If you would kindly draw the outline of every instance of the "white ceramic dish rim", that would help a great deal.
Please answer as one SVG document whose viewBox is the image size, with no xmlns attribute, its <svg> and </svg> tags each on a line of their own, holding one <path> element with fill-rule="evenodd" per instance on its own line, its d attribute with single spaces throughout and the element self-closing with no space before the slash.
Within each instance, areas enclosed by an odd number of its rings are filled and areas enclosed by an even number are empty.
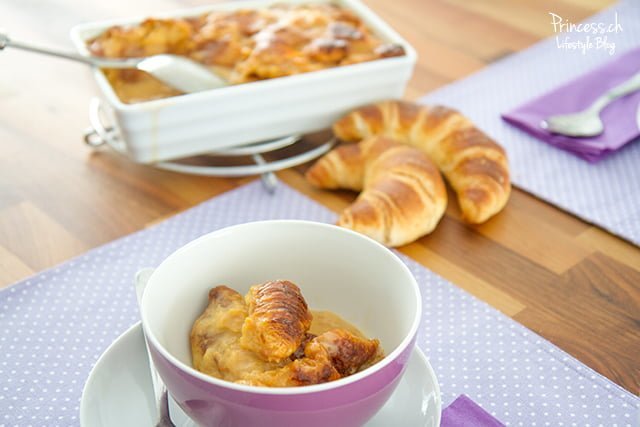
<svg viewBox="0 0 640 427">
<path fill-rule="evenodd" d="M 374 240 L 357 232 L 333 225 L 317 222 L 301 220 L 268 220 L 240 224 L 224 228 L 202 236 L 188 243 L 168 256 L 161 264 L 168 262 L 180 253 L 187 250 L 205 240 L 214 239 L 223 234 L 231 233 L 235 230 L 250 225 L 266 225 L 272 223 L 304 225 L 302 226 L 324 228 L 329 232 L 339 231 L 367 242 L 389 253 L 409 280 L 412 286 L 416 303 L 415 308 L 415 315 L 408 333 L 391 353 L 387 354 L 383 359 L 367 369 L 347 377 L 327 383 L 298 387 L 286 387 L 278 388 L 258 387 L 238 384 L 211 377 L 182 362 L 163 347 L 153 332 L 148 329 L 149 320 L 146 315 L 145 305 L 145 295 L 143 295 L 141 307 L 141 315 L 144 334 L 150 345 L 174 366 L 189 375 L 210 384 L 228 389 L 247 393 L 269 395 L 297 395 L 327 391 L 349 385 L 373 374 L 381 370 L 397 359 L 400 354 L 408 349 L 410 344 L 416 337 L 422 314 L 422 305 L 421 296 L 418 284 L 407 266 L 391 250 Z M 153 282 L 153 278 L 157 273 L 159 267 L 154 270 L 149 280 L 147 287 Z M 414 343 L 409 350 L 413 351 Z"/>
<path fill-rule="evenodd" d="M 260 8 L 276 3 L 338 3 L 355 12 L 366 21 L 374 32 L 382 35 L 389 41 L 401 44 L 405 50 L 405 56 L 384 58 L 368 62 L 348 65 L 283 77 L 236 85 L 195 93 L 129 104 L 124 103 L 120 100 L 100 69 L 94 68 L 94 76 L 101 90 L 111 105 L 120 111 L 135 112 L 144 112 L 209 98 L 213 99 L 247 91 L 268 90 L 275 90 L 295 84 L 309 84 L 329 78 L 337 78 L 344 74 L 348 75 L 357 70 L 375 69 L 385 63 L 409 61 L 414 64 L 418 56 L 415 49 L 384 21 L 359 0 L 254 0 L 239 2 L 229 2 L 152 14 L 158 18 L 170 18 L 192 16 L 216 10 L 231 10 L 243 8 Z M 70 37 L 78 52 L 84 55 L 90 55 L 86 45 L 87 38 L 82 35 L 86 33 L 98 34 L 113 25 L 129 25 L 140 22 L 152 15 L 90 22 L 76 25 L 70 29 Z"/>
<path fill-rule="evenodd" d="M 103 359 L 106 359 L 110 350 L 118 346 L 120 342 L 126 340 L 131 333 L 137 328 L 142 328 L 142 322 L 138 321 L 116 338 L 104 351 L 97 360 L 91 370 L 82 390 L 80 405 L 80 422 L 82 426 L 86 425 L 90 417 L 87 405 L 88 399 L 87 395 L 98 372 L 97 368 L 104 363 Z M 439 410 L 436 415 L 436 425 L 439 425 L 441 420 L 441 395 L 439 383 L 427 356 L 417 346 L 411 351 L 418 352 L 420 359 L 425 362 L 425 366 L 433 380 L 434 390 Z M 145 347 L 144 351 L 147 351 Z"/>
</svg>

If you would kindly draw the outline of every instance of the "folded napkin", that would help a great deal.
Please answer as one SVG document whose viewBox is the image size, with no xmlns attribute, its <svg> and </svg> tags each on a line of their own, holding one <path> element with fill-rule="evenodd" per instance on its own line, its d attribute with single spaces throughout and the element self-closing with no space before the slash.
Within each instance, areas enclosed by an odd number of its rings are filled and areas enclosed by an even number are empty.
<svg viewBox="0 0 640 427">
<path fill-rule="evenodd" d="M 504 427 L 504 425 L 493 417 L 465 395 L 461 395 L 446 408 L 442 411 L 441 427 Z"/>
<path fill-rule="evenodd" d="M 604 132 L 599 136 L 587 138 L 576 138 L 553 134 L 540 127 L 541 120 L 553 115 L 573 113 L 585 109 L 600 96 L 613 87 L 627 80 L 640 71 L 640 48 L 634 48 L 612 61 L 552 90 L 545 94 L 520 106 L 514 110 L 502 115 L 503 119 L 543 141 L 557 147 L 571 152 L 591 162 L 597 161 L 640 136 L 640 131 L 637 117 L 640 104 L 640 90 L 616 100 L 601 112 L 600 116 L 605 126 Z"/>
</svg>

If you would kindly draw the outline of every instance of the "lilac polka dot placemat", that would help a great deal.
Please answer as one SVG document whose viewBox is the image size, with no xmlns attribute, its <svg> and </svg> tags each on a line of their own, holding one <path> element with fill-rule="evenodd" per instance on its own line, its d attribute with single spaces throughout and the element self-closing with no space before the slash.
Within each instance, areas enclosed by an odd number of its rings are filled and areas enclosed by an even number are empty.
<svg viewBox="0 0 640 427">
<path fill-rule="evenodd" d="M 509 156 L 512 178 L 515 185 L 589 222 L 597 225 L 640 246 L 640 140 L 629 143 L 624 148 L 593 165 L 573 155 L 544 143 L 503 121 L 501 115 L 565 82 L 605 63 L 640 44 L 640 0 L 624 0 L 590 19 L 586 22 L 610 24 L 615 22 L 616 16 L 624 31 L 606 34 L 608 43 L 616 44 L 613 58 L 606 49 L 596 49 L 596 38 L 604 35 L 582 33 L 558 34 L 558 41 L 584 41 L 588 35 L 594 47 L 584 52 L 558 48 L 555 36 L 548 39 L 520 53 L 514 54 L 466 78 L 426 95 L 419 102 L 443 104 L 458 109 L 470 118 L 481 128 L 504 146 Z M 551 29 L 551 16 L 547 14 L 548 21 Z"/>
<path fill-rule="evenodd" d="M 257 181 L 210 200 L 153 227 L 120 239 L 14 285 L 0 292 L 0 426 L 60 426 L 77 425 L 81 392 L 92 365 L 113 340 L 139 319 L 133 284 L 134 273 L 143 267 L 156 266 L 175 249 L 203 234 L 234 224 L 263 219 L 302 219 L 333 223 L 335 214 L 281 183 L 274 195 L 268 195 Z M 405 261 L 419 282 L 424 304 L 424 311 L 418 344 L 429 357 L 441 384 L 443 404 L 447 405 L 461 394 L 466 394 L 498 419 L 509 425 L 540 426 L 585 425 L 630 426 L 637 421 L 640 400 L 501 313 L 406 257 Z"/>
</svg>

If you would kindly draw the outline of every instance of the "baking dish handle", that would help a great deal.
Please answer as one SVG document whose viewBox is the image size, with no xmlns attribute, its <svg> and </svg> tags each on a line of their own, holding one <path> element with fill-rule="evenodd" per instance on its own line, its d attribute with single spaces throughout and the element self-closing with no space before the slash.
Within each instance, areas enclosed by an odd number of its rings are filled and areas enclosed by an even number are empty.
<svg viewBox="0 0 640 427">
<path fill-rule="evenodd" d="M 104 108 L 104 105 L 99 98 L 94 97 L 90 100 L 89 109 L 89 120 L 91 127 L 85 130 L 84 135 L 84 142 L 88 145 L 94 148 L 107 145 L 119 153 L 126 154 L 126 149 L 123 142 L 119 137 L 118 132 L 115 126 L 104 122 L 104 116 L 107 114 Z"/>
</svg>

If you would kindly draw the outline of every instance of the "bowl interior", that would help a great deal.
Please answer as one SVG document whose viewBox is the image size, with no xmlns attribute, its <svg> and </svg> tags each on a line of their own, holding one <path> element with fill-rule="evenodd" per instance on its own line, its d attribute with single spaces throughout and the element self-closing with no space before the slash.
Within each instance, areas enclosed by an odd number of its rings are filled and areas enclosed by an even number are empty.
<svg viewBox="0 0 640 427">
<path fill-rule="evenodd" d="M 147 329 L 170 354 L 190 367 L 191 361 L 189 334 L 193 323 L 206 306 L 209 288 L 223 284 L 245 294 L 252 285 L 275 279 L 286 279 L 298 284 L 311 310 L 331 310 L 353 324 L 369 337 L 379 339 L 387 356 L 415 331 L 420 312 L 419 292 L 414 278 L 398 257 L 381 245 L 359 234 L 330 225 L 300 221 L 265 221 L 234 226 L 202 237 L 187 245 L 170 256 L 156 269 L 149 281 L 142 301 L 142 317 Z"/>
</svg>

